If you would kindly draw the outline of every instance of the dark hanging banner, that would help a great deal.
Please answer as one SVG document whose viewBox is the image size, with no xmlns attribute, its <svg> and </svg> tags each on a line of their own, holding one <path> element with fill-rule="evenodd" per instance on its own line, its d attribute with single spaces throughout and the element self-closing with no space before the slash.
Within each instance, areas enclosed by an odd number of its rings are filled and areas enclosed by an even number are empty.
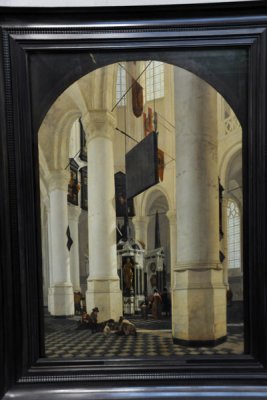
<svg viewBox="0 0 267 400">
<path fill-rule="evenodd" d="M 73 239 L 72 241 L 69 225 L 67 228 L 66 234 L 67 238 L 67 242 L 66 244 L 69 251 L 70 251 L 71 247 L 73 243 Z"/>
<path fill-rule="evenodd" d="M 164 157 L 164 152 L 162 150 L 158 149 L 158 173 L 160 181 L 163 181 L 164 177 L 164 170 L 165 166 Z"/>
<path fill-rule="evenodd" d="M 131 217 L 135 216 L 134 210 L 133 199 L 131 199 L 127 200 L 126 193 L 126 177 L 125 173 L 121 172 L 116 173 L 114 177 L 115 181 L 115 186 L 116 208 L 116 216 L 119 217 L 125 217 L 126 213 L 126 211 L 128 212 L 128 216 Z M 127 206 L 127 210 L 126 209 Z"/>
<path fill-rule="evenodd" d="M 88 209 L 88 204 L 87 183 L 87 167 L 84 167 L 80 169 L 81 177 L 81 207 L 82 209 L 87 211 Z"/>
<path fill-rule="evenodd" d="M 153 129 L 153 112 L 152 108 L 148 107 L 148 111 L 147 113 L 143 113 L 144 132 L 144 136 L 146 136 L 150 134 L 152 132 L 157 130 L 155 129 Z"/>
<path fill-rule="evenodd" d="M 74 205 L 78 205 L 78 194 L 80 189 L 80 185 L 78 179 L 78 172 L 79 166 L 74 159 L 70 159 L 70 164 L 69 162 L 70 168 L 70 179 L 68 185 L 68 190 L 67 201 L 72 204 Z"/>
<path fill-rule="evenodd" d="M 158 183 L 159 182 L 158 167 L 158 159 L 157 136 L 157 132 L 153 132 L 148 135 L 139 143 L 131 150 L 126 154 L 126 190 L 127 198 L 129 199 L 141 193 L 150 187 Z"/>
<path fill-rule="evenodd" d="M 86 135 L 82 124 L 81 119 L 79 119 L 80 131 L 80 145 L 81 149 L 80 151 L 80 155 L 79 155 L 81 160 L 86 162 L 87 160 L 87 148 Z"/>
<path fill-rule="evenodd" d="M 224 188 L 221 184 L 220 182 L 220 178 L 218 178 L 219 188 L 219 234 L 220 240 L 222 240 L 224 236 L 224 233 L 222 227 L 222 212 L 223 194 Z"/>
<path fill-rule="evenodd" d="M 133 112 L 136 117 L 140 117 L 142 115 L 143 111 L 143 87 L 134 79 L 132 79 L 132 102 Z"/>
</svg>

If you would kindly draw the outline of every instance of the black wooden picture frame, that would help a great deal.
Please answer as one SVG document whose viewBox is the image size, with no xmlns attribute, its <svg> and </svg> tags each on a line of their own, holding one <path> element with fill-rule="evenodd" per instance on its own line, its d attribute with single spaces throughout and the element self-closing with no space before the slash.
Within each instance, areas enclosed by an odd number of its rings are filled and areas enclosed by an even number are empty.
<svg viewBox="0 0 267 400">
<path fill-rule="evenodd" d="M 267 323 L 266 162 L 266 94 L 267 72 L 266 53 L 267 7 L 263 1 L 236 3 L 181 6 L 95 8 L 87 9 L 0 9 L 1 32 L 0 107 L 1 141 L 0 171 L 2 184 L 1 209 L 1 260 L 0 293 L 2 315 L 0 327 L 0 395 L 6 398 L 78 398 L 85 399 L 131 398 L 176 398 L 185 394 L 194 398 L 203 395 L 230 397 L 249 393 L 250 397 L 267 394 Z M 88 63 L 83 62 L 83 54 L 96 53 L 99 67 L 117 61 L 126 56 L 130 59 L 148 57 L 156 52 L 161 60 L 183 66 L 183 60 L 175 61 L 182 51 L 205 57 L 208 51 L 225 59 L 225 69 L 231 65 L 233 50 L 247 55 L 241 88 L 231 95 L 224 82 L 214 79 L 214 85 L 227 98 L 239 117 L 243 127 L 243 177 L 244 209 L 243 222 L 245 354 L 240 356 L 204 357 L 200 356 L 170 360 L 123 359 L 111 360 L 66 360 L 56 361 L 45 359 L 43 319 L 42 280 L 39 195 L 38 147 L 37 132 L 44 115 L 57 96 L 75 80 L 92 69 Z M 200 65 L 198 73 L 205 78 L 205 72 Z M 196 67 L 192 59 L 191 65 L 194 72 Z M 73 66 L 73 74 L 67 73 Z M 247 96 L 237 96 L 243 92 Z"/>
</svg>

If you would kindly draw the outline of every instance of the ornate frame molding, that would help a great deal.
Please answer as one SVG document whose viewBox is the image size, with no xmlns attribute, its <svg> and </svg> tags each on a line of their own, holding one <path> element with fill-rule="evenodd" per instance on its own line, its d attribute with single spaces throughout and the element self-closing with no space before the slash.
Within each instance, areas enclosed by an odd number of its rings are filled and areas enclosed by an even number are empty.
<svg viewBox="0 0 267 400">
<path fill-rule="evenodd" d="M 50 390 L 49 398 L 56 398 L 60 389 L 66 390 L 71 398 L 75 398 L 78 389 L 79 397 L 96 399 L 96 392 L 101 394 L 102 398 L 120 398 L 125 391 L 142 398 L 158 393 L 163 397 L 185 393 L 197 396 L 205 393 L 222 393 L 226 398 L 237 392 L 267 393 L 267 328 L 263 321 L 267 321 L 266 190 L 266 51 L 267 7 L 261 1 L 248 3 L 183 6 L 138 7 L 116 7 L 103 9 L 49 10 L 2 9 L 0 16 L 1 29 L 0 102 L 1 145 L 0 174 L 2 184 L 1 231 L 1 266 L 0 293 L 4 324 L 0 329 L 0 370 L 5 371 L 0 378 L 0 394 L 7 393 L 5 398 L 17 397 L 30 399 L 37 395 L 44 399 L 44 391 Z M 37 85 L 41 70 L 33 60 L 35 55 L 41 54 L 47 60 L 57 54 L 87 54 L 91 52 L 97 55 L 98 67 L 125 56 L 141 58 L 156 51 L 165 62 L 173 62 L 181 51 L 204 52 L 216 48 L 221 54 L 230 49 L 245 50 L 248 57 L 246 86 L 248 99 L 231 99 L 238 109 L 244 132 L 243 149 L 244 213 L 244 244 L 245 332 L 245 355 L 236 357 L 201 357 L 151 361 L 146 359 L 128 360 L 77 360 L 55 361 L 44 358 L 44 339 L 42 314 L 40 222 L 37 137 L 36 133 L 43 117 L 54 99 L 51 92 L 43 99 L 43 87 Z M 58 81 L 53 96 L 57 95 L 88 69 L 88 64 L 80 63 L 80 70 Z M 137 17 L 133 18 L 133 8 Z"/>
</svg>

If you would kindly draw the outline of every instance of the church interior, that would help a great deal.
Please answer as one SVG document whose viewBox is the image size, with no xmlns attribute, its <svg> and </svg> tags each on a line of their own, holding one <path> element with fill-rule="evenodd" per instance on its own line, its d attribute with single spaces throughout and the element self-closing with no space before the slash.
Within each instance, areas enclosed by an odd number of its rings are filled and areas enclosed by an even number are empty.
<svg viewBox="0 0 267 400">
<path fill-rule="evenodd" d="M 70 85 L 55 101 L 44 118 L 38 133 L 44 315 L 46 330 L 46 357 L 134 357 L 175 356 L 206 354 L 243 354 L 243 284 L 242 261 L 242 127 L 230 104 L 206 81 L 188 70 L 156 60 L 120 62 L 96 69 Z M 97 322 L 118 321 L 121 316 L 135 326 L 137 334 L 126 337 L 115 335 L 112 329 L 107 336 L 103 331 L 92 334 L 85 329 L 77 329 L 84 311 L 89 314 L 97 308 Z"/>
</svg>

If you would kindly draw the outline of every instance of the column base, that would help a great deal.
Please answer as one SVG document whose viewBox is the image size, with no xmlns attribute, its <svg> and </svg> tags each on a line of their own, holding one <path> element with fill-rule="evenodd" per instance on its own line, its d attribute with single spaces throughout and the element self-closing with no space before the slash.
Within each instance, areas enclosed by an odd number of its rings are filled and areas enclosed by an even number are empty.
<svg viewBox="0 0 267 400">
<path fill-rule="evenodd" d="M 172 334 L 174 339 L 174 343 L 196 346 L 214 346 L 221 340 L 225 340 L 227 333 L 226 308 L 226 291 L 225 287 L 222 283 L 222 270 L 203 270 L 185 271 L 174 274 L 175 284 L 172 295 Z"/>
<path fill-rule="evenodd" d="M 52 316 L 74 316 L 74 298 L 72 285 L 68 284 L 63 284 L 61 285 L 56 285 L 48 289 L 48 310 Z"/>
<path fill-rule="evenodd" d="M 90 313 L 94 307 L 98 307 L 99 311 L 98 318 L 98 322 L 102 322 L 111 319 L 118 321 L 123 312 L 123 300 L 122 293 L 120 289 L 119 280 L 118 278 L 110 279 L 90 279 L 90 277 L 87 281 L 86 304 L 87 312 Z"/>
<path fill-rule="evenodd" d="M 227 336 L 224 336 L 215 340 L 186 340 L 173 337 L 173 343 L 179 345 L 187 347 L 214 347 L 225 342 L 227 338 Z"/>
<path fill-rule="evenodd" d="M 140 312 L 141 312 L 141 307 L 140 305 L 144 302 L 145 298 L 145 296 L 143 295 L 135 295 L 135 311 Z"/>
<path fill-rule="evenodd" d="M 134 300 L 134 296 L 129 297 L 125 297 L 124 295 L 123 300 L 124 305 L 123 310 L 124 314 L 129 315 L 134 315 L 135 313 L 135 307 Z"/>
</svg>

